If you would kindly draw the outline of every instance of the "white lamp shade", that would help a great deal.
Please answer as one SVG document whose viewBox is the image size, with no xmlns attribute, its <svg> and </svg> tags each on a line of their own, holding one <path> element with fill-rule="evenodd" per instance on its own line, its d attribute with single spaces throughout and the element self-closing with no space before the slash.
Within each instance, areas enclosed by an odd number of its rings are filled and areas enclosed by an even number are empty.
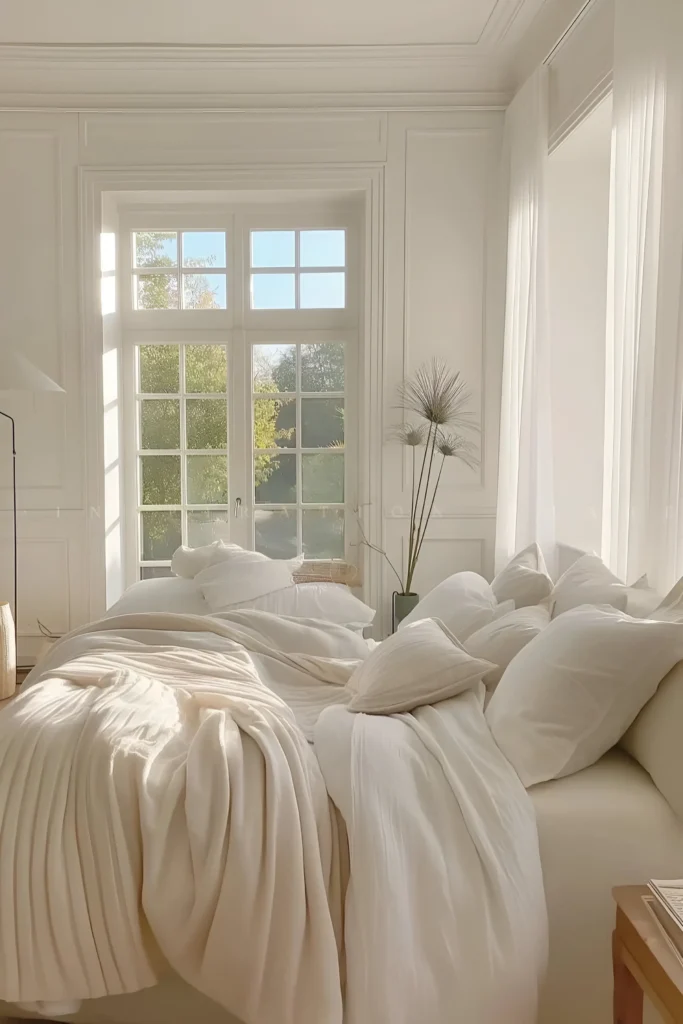
<svg viewBox="0 0 683 1024">
<path fill-rule="evenodd" d="M 24 356 L 14 351 L 0 349 L 0 391 L 57 392 L 62 392 L 65 390 L 40 370 Z"/>
</svg>

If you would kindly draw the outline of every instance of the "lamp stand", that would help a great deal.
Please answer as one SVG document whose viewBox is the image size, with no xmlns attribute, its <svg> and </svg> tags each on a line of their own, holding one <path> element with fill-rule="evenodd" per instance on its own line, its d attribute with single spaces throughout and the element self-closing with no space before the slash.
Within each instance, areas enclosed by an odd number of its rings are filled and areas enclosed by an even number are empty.
<svg viewBox="0 0 683 1024">
<path fill-rule="evenodd" d="M 15 431 L 15 422 L 13 417 L 6 413 L 0 411 L 0 415 L 10 421 L 12 433 L 12 471 L 13 493 L 13 558 L 14 580 L 14 607 L 15 659 L 18 664 L 18 614 L 17 610 L 18 596 L 18 570 L 17 547 L 17 499 L 16 476 L 16 454 Z"/>
</svg>

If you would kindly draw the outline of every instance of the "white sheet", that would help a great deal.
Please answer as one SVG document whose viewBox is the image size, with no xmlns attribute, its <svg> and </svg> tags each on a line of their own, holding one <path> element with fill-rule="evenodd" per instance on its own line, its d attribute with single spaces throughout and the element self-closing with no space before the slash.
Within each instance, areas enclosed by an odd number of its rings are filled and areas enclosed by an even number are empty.
<svg viewBox="0 0 683 1024">
<path fill-rule="evenodd" d="M 346 700 L 342 684 L 357 663 L 359 637 L 323 637 L 324 629 L 242 614 L 239 623 L 196 617 L 134 616 L 100 622 L 60 643 L 27 690 L 0 714 L 0 998 L 13 1001 L 83 998 L 139 989 L 156 981 L 158 950 L 181 976 L 248 1024 L 341 1024 L 340 936 L 342 850 L 328 791 L 343 814 L 349 836 L 350 874 L 343 941 L 348 967 L 346 1024 L 441 1024 L 448 1019 L 484 1024 L 503 1016 L 507 1024 L 533 1024 L 546 928 L 535 827 L 528 797 L 490 737 L 477 696 L 471 692 L 417 714 L 391 717 L 352 715 L 342 707 L 325 710 L 316 729 L 317 762 L 291 712 L 268 685 L 314 690 L 328 702 Z M 328 657 L 329 644 L 350 657 Z"/>
</svg>

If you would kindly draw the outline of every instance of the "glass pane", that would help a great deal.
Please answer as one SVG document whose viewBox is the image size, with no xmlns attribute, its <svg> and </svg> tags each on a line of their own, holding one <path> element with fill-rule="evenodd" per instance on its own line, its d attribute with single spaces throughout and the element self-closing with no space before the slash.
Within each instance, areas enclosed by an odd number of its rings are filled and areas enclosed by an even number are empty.
<svg viewBox="0 0 683 1024">
<path fill-rule="evenodd" d="M 262 274 L 252 275 L 251 284 L 251 308 L 255 310 L 280 309 L 295 309 L 295 278 L 293 274 Z"/>
<path fill-rule="evenodd" d="M 280 510 L 255 510 L 254 514 L 255 530 L 255 549 L 273 558 L 284 559 L 294 557 L 298 553 L 297 530 L 297 510 L 278 509 Z"/>
<path fill-rule="evenodd" d="M 141 456 L 142 505 L 175 505 L 181 503 L 180 472 L 180 456 Z M 167 556 L 148 556 L 162 558 Z"/>
<path fill-rule="evenodd" d="M 254 462 L 255 502 L 261 504 L 296 503 L 296 454 L 281 454 L 273 455 L 255 454 Z"/>
<path fill-rule="evenodd" d="M 286 268 L 295 266 L 295 231 L 251 231 L 251 266 L 255 268 Z"/>
<path fill-rule="evenodd" d="M 225 393 L 227 389 L 227 354 L 225 346 L 211 345 L 187 345 L 185 349 L 185 365 L 186 391 L 190 393 Z"/>
<path fill-rule="evenodd" d="M 223 511 L 205 510 L 201 511 L 187 511 L 187 542 L 190 547 L 197 547 L 210 544 L 219 539 L 226 539 L 228 535 L 228 511 Z"/>
<path fill-rule="evenodd" d="M 171 577 L 175 574 L 172 573 L 170 565 L 166 566 L 151 566 L 141 567 L 140 572 L 140 580 L 163 578 Z M 155 515 L 158 513 L 147 513 L 145 515 Z"/>
<path fill-rule="evenodd" d="M 323 453 L 319 454 L 302 454 L 302 501 L 310 503 L 338 503 L 344 501 L 344 458 L 343 453 Z"/>
<path fill-rule="evenodd" d="M 296 345 L 272 344 L 271 345 L 253 345 L 253 392 L 287 393 L 296 391 Z"/>
<path fill-rule="evenodd" d="M 175 345 L 147 345 L 139 347 L 139 388 L 141 393 L 179 393 L 179 347 Z"/>
<path fill-rule="evenodd" d="M 182 544 L 181 531 L 181 511 L 150 511 L 141 513 L 142 526 L 141 530 L 142 548 L 142 559 L 152 561 L 170 559 L 175 551 Z"/>
<path fill-rule="evenodd" d="M 344 400 L 339 398 L 303 398 L 301 402 L 301 429 L 302 437 L 301 446 L 305 448 L 317 448 L 344 447 Z"/>
<path fill-rule="evenodd" d="M 301 391 L 314 392 L 344 391 L 345 385 L 345 343 L 301 345 Z"/>
<path fill-rule="evenodd" d="M 313 230 L 300 232 L 300 267 L 345 267 L 345 230 Z"/>
<path fill-rule="evenodd" d="M 214 267 L 221 268 L 226 266 L 226 238 L 224 232 L 198 231 L 196 232 L 182 232 L 182 267 L 198 267 L 203 268 Z"/>
<path fill-rule="evenodd" d="M 304 309 L 345 308 L 345 272 L 326 273 L 302 273 L 300 277 L 300 308 Z"/>
<path fill-rule="evenodd" d="M 195 274 L 183 273 L 183 309 L 227 309 L 226 275 L 221 273 L 211 274 Z"/>
<path fill-rule="evenodd" d="M 344 533 L 344 509 L 309 509 L 302 512 L 302 537 L 304 554 L 308 558 L 343 558 L 345 554 Z"/>
<path fill-rule="evenodd" d="M 228 498 L 227 469 L 227 456 L 192 455 L 187 457 L 187 498 L 188 504 L 227 504 Z"/>
<path fill-rule="evenodd" d="M 289 448 L 296 447 L 296 398 L 284 400 L 268 398 L 254 399 L 254 447 L 258 449 L 279 448 Z"/>
<path fill-rule="evenodd" d="M 178 309 L 178 290 L 176 274 L 171 274 L 156 274 L 138 275 L 136 288 L 137 302 L 136 309 L 144 310 Z"/>
<path fill-rule="evenodd" d="M 179 400 L 145 400 L 140 403 L 140 446 L 144 449 L 178 449 L 180 445 L 180 405 Z"/>
<path fill-rule="evenodd" d="M 148 231 L 146 232 L 134 232 L 134 243 L 135 267 L 177 267 L 177 237 L 176 232 Z"/>
<path fill-rule="evenodd" d="M 191 449 L 227 449 L 227 404 L 225 399 L 186 399 L 186 425 L 187 447 Z"/>
</svg>

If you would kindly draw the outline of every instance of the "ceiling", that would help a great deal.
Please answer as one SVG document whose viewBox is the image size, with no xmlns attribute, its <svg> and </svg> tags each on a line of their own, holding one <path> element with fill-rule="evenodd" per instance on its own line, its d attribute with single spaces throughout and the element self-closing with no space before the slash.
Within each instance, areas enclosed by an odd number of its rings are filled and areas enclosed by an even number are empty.
<svg viewBox="0 0 683 1024">
<path fill-rule="evenodd" d="M 241 46 L 364 45 L 448 44 L 471 48 L 474 53 L 498 45 L 512 29 L 522 31 L 546 0 L 341 0 L 203 0 L 198 4 L 185 0 L 4 0 L 0 4 L 0 43 L 79 44 L 200 44 Z"/>
</svg>

